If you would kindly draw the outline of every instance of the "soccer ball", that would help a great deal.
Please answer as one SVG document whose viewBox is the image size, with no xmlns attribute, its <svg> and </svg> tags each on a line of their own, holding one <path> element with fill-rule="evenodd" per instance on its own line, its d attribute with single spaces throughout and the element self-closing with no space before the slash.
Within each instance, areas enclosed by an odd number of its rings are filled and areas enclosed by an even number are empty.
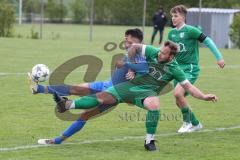
<svg viewBox="0 0 240 160">
<path fill-rule="evenodd" d="M 36 82 L 42 82 L 46 81 L 49 77 L 50 72 L 48 67 L 46 65 L 42 64 L 39 64 L 35 65 L 32 69 L 31 77 L 32 75 L 32 80 Z"/>
</svg>

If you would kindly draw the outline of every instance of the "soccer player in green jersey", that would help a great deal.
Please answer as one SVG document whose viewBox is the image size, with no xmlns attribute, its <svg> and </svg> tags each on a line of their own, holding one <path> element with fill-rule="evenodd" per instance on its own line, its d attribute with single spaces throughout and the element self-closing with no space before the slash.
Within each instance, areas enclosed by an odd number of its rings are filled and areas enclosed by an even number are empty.
<svg viewBox="0 0 240 160">
<path fill-rule="evenodd" d="M 187 12 L 186 6 L 182 5 L 177 5 L 171 9 L 170 13 L 172 17 L 172 21 L 175 28 L 170 31 L 168 35 L 168 39 L 178 44 L 180 48 L 180 50 L 176 57 L 176 61 L 177 61 L 180 67 L 185 73 L 186 76 L 190 83 L 194 84 L 198 77 L 200 69 L 199 66 L 199 48 L 198 43 L 200 42 L 205 44 L 211 51 L 215 57 L 220 68 L 223 68 L 225 64 L 223 58 L 221 54 L 212 40 L 198 29 L 198 28 L 185 24 L 185 20 Z M 175 90 L 174 91 L 174 95 L 176 99 L 176 104 L 181 110 L 183 117 L 183 123 L 182 127 L 177 131 L 180 133 L 191 132 L 196 131 L 202 129 L 202 125 L 191 110 L 189 105 L 186 99 L 187 93 L 181 85 L 176 81 L 174 81 Z"/>
<path fill-rule="evenodd" d="M 204 94 L 198 89 L 191 84 L 187 79 L 184 73 L 176 61 L 174 57 L 178 52 L 178 46 L 174 43 L 170 41 L 166 41 L 161 49 L 152 46 L 148 46 L 140 44 L 133 44 L 128 54 L 130 58 L 135 56 L 135 54 L 141 52 L 142 55 L 146 57 L 146 60 L 149 66 L 149 72 L 148 74 L 136 76 L 133 80 L 124 82 L 111 87 L 104 91 L 94 95 L 86 96 L 79 98 L 75 100 L 68 100 L 59 96 L 56 94 L 54 94 L 54 98 L 57 104 L 57 108 L 60 113 L 62 113 L 69 109 L 88 109 L 93 108 L 97 106 L 105 104 L 110 105 L 116 105 L 119 103 L 130 103 L 142 108 L 149 110 L 146 117 L 146 123 L 147 133 L 144 145 L 145 149 L 149 151 L 153 151 L 157 149 L 154 142 L 154 135 L 156 131 L 160 114 L 160 102 L 158 97 L 159 93 L 171 80 L 175 80 L 194 97 L 202 100 L 211 101 L 216 101 L 217 97 L 212 94 Z"/>
</svg>

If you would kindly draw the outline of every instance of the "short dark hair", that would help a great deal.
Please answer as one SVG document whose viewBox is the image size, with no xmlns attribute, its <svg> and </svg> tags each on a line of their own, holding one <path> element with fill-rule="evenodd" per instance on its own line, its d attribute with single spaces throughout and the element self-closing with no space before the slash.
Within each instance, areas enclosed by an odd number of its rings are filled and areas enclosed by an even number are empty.
<svg viewBox="0 0 240 160">
<path fill-rule="evenodd" d="M 143 33 L 140 29 L 136 28 L 134 29 L 130 29 L 126 30 L 125 34 L 126 36 L 130 35 L 135 38 L 139 39 L 141 43 L 143 40 Z"/>
<path fill-rule="evenodd" d="M 167 47 L 171 48 L 170 49 L 170 55 L 176 56 L 179 51 L 179 46 L 175 43 L 169 40 L 168 40 L 164 42 L 164 46 Z"/>
<path fill-rule="evenodd" d="M 183 15 L 185 18 L 187 14 L 187 7 L 183 5 L 178 5 L 174 7 L 170 10 L 170 14 L 175 13 L 179 13 Z"/>
</svg>

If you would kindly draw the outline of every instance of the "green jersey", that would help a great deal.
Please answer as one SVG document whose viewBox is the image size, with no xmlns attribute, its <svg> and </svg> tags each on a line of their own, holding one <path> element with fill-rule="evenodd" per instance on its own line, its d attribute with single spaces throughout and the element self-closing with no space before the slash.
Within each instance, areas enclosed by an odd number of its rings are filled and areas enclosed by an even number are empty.
<svg viewBox="0 0 240 160">
<path fill-rule="evenodd" d="M 174 58 L 171 62 L 159 63 L 158 62 L 158 56 L 160 49 L 152 46 L 147 45 L 143 45 L 142 52 L 143 56 L 145 56 L 147 62 L 149 67 L 149 72 L 148 74 L 144 76 L 140 76 L 140 77 L 133 80 L 132 79 L 132 83 L 145 85 L 149 84 L 153 85 L 158 86 L 159 91 L 169 82 L 174 79 L 181 83 L 182 81 L 183 83 L 186 79 L 185 75 L 181 68 L 179 66 L 175 59 Z"/>
<path fill-rule="evenodd" d="M 178 65 L 178 64 L 174 58 L 171 62 L 159 63 L 158 62 L 158 56 L 160 49 L 158 48 L 152 47 L 154 46 L 143 45 L 142 52 L 143 56 L 145 56 L 149 69 L 149 73 L 145 75 L 137 77 L 130 82 L 134 84 L 134 85 L 143 86 L 142 88 L 146 88 L 151 89 L 158 93 L 165 87 L 167 83 L 174 79 L 181 83 L 182 82 L 184 83 L 186 79 L 185 75 L 181 68 Z"/>
<path fill-rule="evenodd" d="M 188 82 L 185 75 L 183 71 L 178 65 L 178 64 L 174 58 L 171 62 L 169 62 L 160 64 L 157 60 L 159 52 L 159 48 L 156 48 L 152 46 L 149 46 L 143 45 L 142 52 L 143 56 L 144 55 L 149 66 L 149 73 L 144 75 L 140 75 L 138 76 L 134 79 L 133 80 L 121 83 L 107 89 L 106 92 L 110 93 L 111 94 L 117 99 L 119 103 L 124 102 L 136 104 L 138 106 L 143 107 L 142 103 L 142 99 L 143 99 L 149 96 L 157 96 L 161 90 L 165 87 L 167 83 L 174 79 L 183 84 L 187 82 Z"/>
<path fill-rule="evenodd" d="M 188 25 L 185 24 L 182 28 L 178 29 L 175 28 L 170 31 L 168 35 L 168 39 L 178 44 L 180 48 L 180 52 L 176 55 L 176 59 L 179 64 L 191 64 L 198 65 L 199 61 L 199 52 L 198 39 L 202 33 L 198 28 Z"/>
</svg>

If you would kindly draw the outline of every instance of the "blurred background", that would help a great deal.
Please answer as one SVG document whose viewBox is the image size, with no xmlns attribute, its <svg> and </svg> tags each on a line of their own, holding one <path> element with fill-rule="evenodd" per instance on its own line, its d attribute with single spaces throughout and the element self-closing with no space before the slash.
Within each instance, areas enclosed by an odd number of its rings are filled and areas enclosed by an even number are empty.
<svg viewBox="0 0 240 160">
<path fill-rule="evenodd" d="M 39 24 L 41 28 L 30 28 L 30 38 L 41 39 L 44 31 L 43 25 L 47 23 L 68 24 L 90 24 L 89 33 L 89 39 L 91 42 L 93 35 L 93 25 L 114 25 L 141 26 L 144 32 L 145 26 L 152 26 L 152 18 L 155 12 L 159 7 L 163 8 L 168 20 L 167 26 L 171 26 L 171 18 L 169 12 L 172 7 L 179 4 L 183 4 L 190 8 L 195 8 L 195 10 L 189 10 L 189 13 L 196 13 L 194 14 L 190 14 L 187 18 L 187 23 L 196 26 L 200 26 L 203 30 L 206 33 L 216 41 L 220 38 L 230 36 L 223 41 L 225 42 L 216 42 L 219 48 L 233 48 L 240 47 L 240 17 L 239 15 L 240 1 L 238 0 L 161 0 L 103 0 L 0 0 L 1 5 L 0 9 L 1 15 L 0 19 L 1 25 L 0 27 L 1 31 L 0 36 L 9 37 L 17 37 L 21 38 L 25 36 L 20 33 L 14 33 L 14 25 L 19 24 Z M 207 30 L 211 24 L 219 24 L 223 22 L 221 18 L 228 14 L 225 25 L 221 25 L 219 31 Z M 212 18 L 217 20 L 207 22 L 206 18 L 211 19 L 211 16 L 206 14 L 207 12 L 213 14 L 218 14 L 220 18 L 218 21 L 216 16 Z M 52 37 L 57 39 L 60 35 L 60 32 Z M 220 8 L 224 10 L 210 10 L 214 8 Z M 209 8 L 211 9 L 207 11 L 203 9 Z M 225 34 L 221 35 L 222 32 L 226 32 Z"/>
</svg>

